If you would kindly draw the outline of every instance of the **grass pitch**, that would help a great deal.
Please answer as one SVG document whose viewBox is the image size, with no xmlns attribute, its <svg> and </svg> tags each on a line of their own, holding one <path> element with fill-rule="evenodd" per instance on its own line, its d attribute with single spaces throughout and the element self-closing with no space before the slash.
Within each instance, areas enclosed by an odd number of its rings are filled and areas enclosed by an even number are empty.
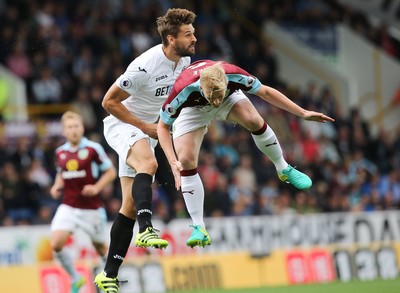
<svg viewBox="0 0 400 293">
<path fill-rule="evenodd" d="M 238 289 L 225 290 L 221 289 L 198 290 L 186 291 L 175 291 L 181 293 L 185 292 L 190 293 L 400 293 L 400 279 L 396 279 L 394 280 L 390 280 L 358 281 L 353 281 L 345 283 L 341 282 L 322 284 L 299 285 L 295 286 L 273 287 Z"/>
</svg>

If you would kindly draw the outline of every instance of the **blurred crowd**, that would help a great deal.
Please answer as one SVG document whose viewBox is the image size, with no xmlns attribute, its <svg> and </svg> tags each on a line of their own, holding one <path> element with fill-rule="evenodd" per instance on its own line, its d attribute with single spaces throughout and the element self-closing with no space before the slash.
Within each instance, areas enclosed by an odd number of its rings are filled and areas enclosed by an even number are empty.
<svg viewBox="0 0 400 293">
<path fill-rule="evenodd" d="M 200 157 L 199 170 L 206 189 L 205 210 L 206 216 L 266 215 L 292 213 L 362 211 L 397 209 L 400 204 L 400 133 L 390 134 L 381 129 L 375 135 L 356 108 L 345 114 L 338 106 L 329 86 L 319 86 L 311 80 L 305 89 L 291 84 L 289 80 L 281 80 L 278 76 L 279 67 L 272 45 L 251 27 L 260 28 L 266 21 L 287 22 L 317 26 L 323 26 L 343 22 L 395 57 L 399 57 L 399 44 L 387 34 L 386 24 L 376 29 L 370 25 L 366 17 L 332 1 L 301 0 L 269 1 L 182 1 L 105 0 L 83 1 L 16 1 L 0 0 L 0 63 L 26 81 L 29 104 L 68 104 L 85 118 L 86 136 L 103 144 L 117 167 L 116 155 L 104 141 L 102 120 L 107 114 L 100 105 L 105 92 L 131 61 L 142 52 L 160 42 L 154 20 L 169 7 L 180 7 L 193 10 L 198 16 L 194 25 L 198 42 L 193 61 L 206 58 L 233 62 L 259 78 L 262 83 L 275 87 L 303 107 L 322 112 L 336 119 L 335 123 L 321 124 L 303 121 L 254 97 L 250 97 L 262 115 L 278 136 L 288 162 L 311 176 L 314 183 L 309 191 L 299 191 L 279 181 L 272 164 L 256 147 L 247 131 L 236 125 L 213 122 L 206 136 Z M 45 139 L 38 136 L 33 138 L 21 137 L 12 143 L 4 137 L 0 137 L 0 225 L 41 224 L 49 223 L 59 202 L 52 199 L 48 193 L 55 175 L 54 150 L 65 141 L 57 136 Z M 154 182 L 154 216 L 166 221 L 176 217 L 187 217 L 183 199 L 163 182 Z M 119 181 L 102 192 L 109 220 L 113 219 L 118 212 L 121 199 Z M 30 119 L 58 119 L 61 113 L 51 113 Z"/>
</svg>

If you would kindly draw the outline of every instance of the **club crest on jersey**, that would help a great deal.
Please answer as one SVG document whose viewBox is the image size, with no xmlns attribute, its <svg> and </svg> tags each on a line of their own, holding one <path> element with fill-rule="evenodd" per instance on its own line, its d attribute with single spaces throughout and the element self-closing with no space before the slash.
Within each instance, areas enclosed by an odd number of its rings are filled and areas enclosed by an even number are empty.
<svg viewBox="0 0 400 293">
<path fill-rule="evenodd" d="M 165 106 L 165 110 L 168 114 L 173 115 L 176 113 L 176 109 L 170 104 L 168 104 Z"/>
<path fill-rule="evenodd" d="M 78 154 L 78 158 L 82 160 L 86 159 L 88 157 L 89 153 L 90 152 L 86 149 L 81 149 L 83 150 L 79 150 Z"/>
<path fill-rule="evenodd" d="M 130 88 L 132 84 L 132 83 L 129 78 L 123 78 L 120 82 L 121 87 L 124 89 Z"/>
<path fill-rule="evenodd" d="M 252 77 L 248 77 L 246 82 L 246 86 L 250 87 L 254 82 L 256 80 Z"/>
<path fill-rule="evenodd" d="M 69 160 L 68 160 L 66 164 L 66 169 L 69 171 L 74 171 L 78 170 L 79 164 L 77 160 L 73 159 Z"/>
</svg>

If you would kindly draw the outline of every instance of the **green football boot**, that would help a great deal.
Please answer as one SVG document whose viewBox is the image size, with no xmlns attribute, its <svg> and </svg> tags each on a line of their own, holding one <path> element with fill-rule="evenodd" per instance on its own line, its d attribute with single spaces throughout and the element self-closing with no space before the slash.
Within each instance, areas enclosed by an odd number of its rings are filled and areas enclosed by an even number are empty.
<svg viewBox="0 0 400 293">
<path fill-rule="evenodd" d="M 186 240 L 186 245 L 192 248 L 193 248 L 197 246 L 204 247 L 211 244 L 211 239 L 208 233 L 205 228 L 203 228 L 199 225 L 189 225 L 194 228 L 191 235 L 187 241 Z"/>
<path fill-rule="evenodd" d="M 158 249 L 162 249 L 167 247 L 169 242 L 165 240 L 160 238 L 157 233 L 158 231 L 156 230 L 152 227 L 147 227 L 146 230 L 141 233 L 137 233 L 135 240 L 135 244 L 136 246 L 144 248 L 149 247 L 153 247 Z"/>
<path fill-rule="evenodd" d="M 86 281 L 84 277 L 82 276 L 79 278 L 80 279 L 74 282 L 71 282 L 71 291 L 69 292 L 74 293 L 78 293 L 79 291 L 84 285 Z"/>
<path fill-rule="evenodd" d="M 297 188 L 301 190 L 305 190 L 309 189 L 312 185 L 312 180 L 305 174 L 301 172 L 289 165 L 288 166 L 287 168 L 283 170 L 281 174 L 278 174 L 279 179 L 284 182 L 287 182 L 291 184 Z"/>
<path fill-rule="evenodd" d="M 119 283 L 123 283 L 128 281 L 119 281 L 117 277 L 113 278 L 107 277 L 104 272 L 105 271 L 103 271 L 98 274 L 97 274 L 95 278 L 94 283 L 99 289 L 106 293 L 118 293 L 119 291 Z"/>
</svg>

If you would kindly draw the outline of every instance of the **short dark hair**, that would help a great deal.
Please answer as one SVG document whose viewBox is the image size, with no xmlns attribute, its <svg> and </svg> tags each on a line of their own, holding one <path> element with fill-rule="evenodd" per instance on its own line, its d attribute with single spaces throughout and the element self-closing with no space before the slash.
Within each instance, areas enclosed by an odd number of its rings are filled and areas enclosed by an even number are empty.
<svg viewBox="0 0 400 293">
<path fill-rule="evenodd" d="M 166 15 L 158 17 L 156 22 L 158 31 L 162 40 L 163 45 L 169 45 L 168 41 L 167 36 L 171 35 L 176 38 L 179 32 L 180 26 L 185 25 L 192 24 L 196 18 L 196 14 L 186 9 L 175 8 L 171 8 L 167 10 Z"/>
</svg>

